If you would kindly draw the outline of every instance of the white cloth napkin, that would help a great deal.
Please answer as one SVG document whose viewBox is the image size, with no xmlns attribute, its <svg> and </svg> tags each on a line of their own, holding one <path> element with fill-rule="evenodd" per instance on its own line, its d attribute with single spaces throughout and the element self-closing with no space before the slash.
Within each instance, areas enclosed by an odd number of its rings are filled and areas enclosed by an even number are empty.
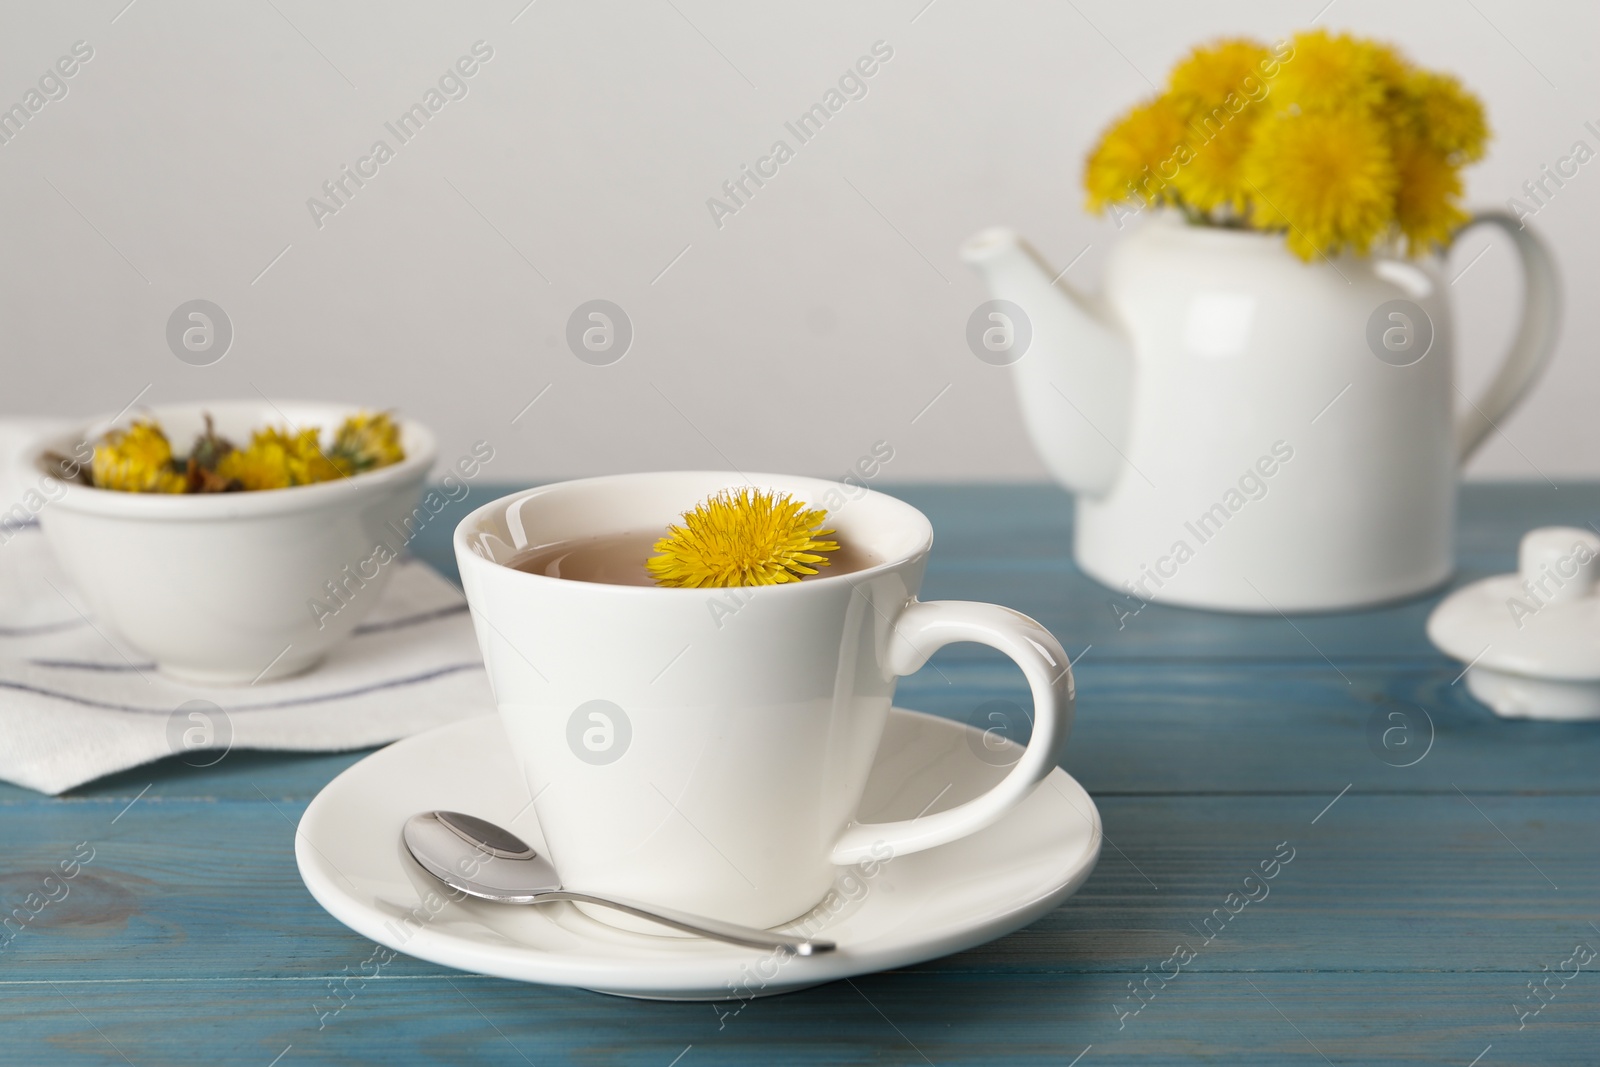
<svg viewBox="0 0 1600 1067">
<path fill-rule="evenodd" d="M 50 794 L 176 753 L 197 767 L 221 761 L 228 749 L 335 751 L 376 745 L 492 709 L 493 703 L 464 600 L 458 590 L 423 563 L 410 559 L 400 565 L 372 615 L 316 669 L 297 677 L 245 687 L 201 687 L 170 680 L 100 623 L 79 613 L 84 604 L 62 575 L 36 523 L 18 528 L 12 507 L 29 489 L 15 463 L 16 453 L 42 426 L 0 419 L 0 668 L 0 778 Z"/>
</svg>

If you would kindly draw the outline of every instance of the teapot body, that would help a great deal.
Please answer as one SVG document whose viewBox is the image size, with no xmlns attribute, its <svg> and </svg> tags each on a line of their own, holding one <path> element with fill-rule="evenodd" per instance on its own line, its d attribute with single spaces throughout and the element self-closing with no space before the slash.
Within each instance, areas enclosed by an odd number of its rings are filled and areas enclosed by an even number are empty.
<svg viewBox="0 0 1600 1067">
<path fill-rule="evenodd" d="M 1265 613 L 1355 608 L 1414 595 L 1444 582 L 1451 572 L 1457 457 L 1453 411 L 1452 324 L 1445 284 L 1438 263 L 1348 256 L 1305 264 L 1285 249 L 1282 237 L 1157 219 L 1124 238 L 1109 258 L 1103 299 L 1108 314 L 1124 331 L 1133 370 L 1120 451 L 1125 467 L 1105 492 L 1079 495 L 1074 549 L 1081 568 L 1116 592 L 1111 603 L 1121 621 L 1150 602 Z M 1029 353 L 1016 366 L 1019 388 L 1036 399 L 1052 371 L 1052 353 Z M 1062 405 L 1058 418 L 1094 419 L 1093 405 Z"/>
</svg>

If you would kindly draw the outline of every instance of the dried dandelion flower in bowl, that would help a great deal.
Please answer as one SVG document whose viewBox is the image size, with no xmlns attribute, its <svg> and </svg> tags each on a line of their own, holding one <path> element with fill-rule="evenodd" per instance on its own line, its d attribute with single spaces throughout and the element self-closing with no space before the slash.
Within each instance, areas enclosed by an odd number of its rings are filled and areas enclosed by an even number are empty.
<svg viewBox="0 0 1600 1067">
<path fill-rule="evenodd" d="M 95 444 L 90 483 L 97 488 L 129 492 L 182 494 L 281 489 L 333 481 L 398 463 L 406 458 L 398 427 L 389 414 L 361 412 L 345 417 L 325 447 L 319 426 L 303 425 L 292 428 L 269 425 L 250 429 L 249 444 L 241 449 L 216 432 L 211 414 L 204 414 L 204 430 L 197 434 L 187 456 L 178 457 L 158 420 L 135 420 L 129 428 L 108 430 Z"/>
<path fill-rule="evenodd" d="M 135 421 L 129 428 L 108 431 L 94 448 L 91 470 L 92 482 L 96 487 L 129 492 L 184 493 L 187 487 L 182 464 L 175 460 L 170 443 L 160 426 L 153 422 Z"/>
</svg>

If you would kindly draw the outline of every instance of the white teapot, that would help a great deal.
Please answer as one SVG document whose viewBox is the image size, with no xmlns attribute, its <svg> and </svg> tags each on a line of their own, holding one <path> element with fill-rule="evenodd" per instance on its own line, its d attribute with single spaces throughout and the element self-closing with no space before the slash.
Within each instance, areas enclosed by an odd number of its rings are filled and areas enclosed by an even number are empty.
<svg viewBox="0 0 1600 1067">
<path fill-rule="evenodd" d="M 1350 609 L 1416 594 L 1444 582 L 1453 569 L 1452 539 L 1457 469 L 1519 400 L 1550 357 L 1559 321 L 1559 287 L 1553 262 L 1543 243 L 1503 212 L 1473 217 L 1507 231 L 1519 252 L 1526 285 L 1522 318 L 1511 350 L 1482 398 L 1469 399 L 1454 385 L 1452 316 L 1440 261 L 1345 255 L 1304 264 L 1274 234 L 1196 226 L 1158 215 L 1124 238 L 1109 256 L 1102 298 L 1074 293 L 1011 229 L 987 229 L 968 240 L 961 252 L 996 297 L 976 312 L 969 333 L 991 362 L 1011 363 L 1027 429 L 1052 473 L 1077 497 L 1074 553 L 1082 570 L 1120 593 L 1111 602 L 1121 624 L 1150 601 L 1243 612 Z"/>
</svg>

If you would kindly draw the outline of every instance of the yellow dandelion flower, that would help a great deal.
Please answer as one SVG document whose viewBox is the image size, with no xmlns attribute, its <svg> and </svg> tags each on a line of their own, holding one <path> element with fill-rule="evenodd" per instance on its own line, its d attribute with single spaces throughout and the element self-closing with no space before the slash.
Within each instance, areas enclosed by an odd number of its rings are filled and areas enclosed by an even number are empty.
<svg viewBox="0 0 1600 1067">
<path fill-rule="evenodd" d="M 1394 54 L 1373 47 L 1346 34 L 1333 35 L 1321 30 L 1296 35 L 1293 39 L 1293 56 L 1283 62 L 1270 92 L 1276 108 L 1304 111 L 1351 111 L 1383 105 L 1385 93 L 1383 74 Z"/>
<path fill-rule="evenodd" d="M 1169 96 L 1158 96 L 1136 106 L 1107 129 L 1086 161 L 1084 178 L 1089 210 L 1098 211 L 1115 202 L 1135 200 L 1157 203 L 1172 201 L 1171 180 L 1191 154 L 1183 118 Z"/>
<path fill-rule="evenodd" d="M 1395 47 L 1379 42 L 1363 40 L 1356 42 L 1366 53 L 1366 60 L 1386 97 L 1401 93 L 1414 71 L 1412 64 Z"/>
<path fill-rule="evenodd" d="M 1255 199 L 1251 221 L 1258 229 L 1286 231 L 1288 246 L 1304 260 L 1349 249 L 1362 254 L 1388 232 L 1393 218 L 1396 176 L 1385 123 L 1362 111 L 1347 110 L 1276 116 L 1258 124 L 1247 169 Z"/>
<path fill-rule="evenodd" d="M 1406 130 L 1452 160 L 1463 163 L 1477 161 L 1483 157 L 1490 134 L 1482 102 L 1453 76 L 1425 71 L 1413 71 L 1403 86 L 1404 107 L 1399 120 Z"/>
<path fill-rule="evenodd" d="M 1211 114 L 1219 107 L 1238 113 L 1247 110 L 1243 102 L 1259 96 L 1265 83 L 1258 66 L 1270 57 L 1268 49 L 1257 42 L 1243 38 L 1221 40 L 1194 50 L 1172 70 L 1169 76 L 1168 88 L 1178 109 L 1189 119 Z"/>
<path fill-rule="evenodd" d="M 344 475 L 349 475 L 397 463 L 405 458 L 398 427 L 388 413 L 363 413 L 347 418 L 337 431 L 334 442 L 327 455 Z"/>
<path fill-rule="evenodd" d="M 817 573 L 816 566 L 830 565 L 824 553 L 838 550 L 838 542 L 820 539 L 834 530 L 820 528 L 826 517 L 826 510 L 810 509 L 787 494 L 744 488 L 719 492 L 682 515 L 684 526 L 673 525 L 654 547 L 657 554 L 645 562 L 657 584 L 665 587 L 716 588 L 786 584 Z"/>
<path fill-rule="evenodd" d="M 1396 223 L 1406 239 L 1408 254 L 1419 255 L 1448 244 L 1456 230 L 1467 221 L 1468 215 L 1459 205 L 1463 190 L 1459 170 L 1446 154 L 1431 144 L 1422 143 L 1407 135 L 1396 139 L 1394 147 L 1394 163 L 1398 181 L 1395 202 Z"/>
<path fill-rule="evenodd" d="M 285 435 L 289 471 L 293 484 L 299 485 L 334 480 L 345 476 L 320 446 L 320 431 L 313 426 L 295 432 L 292 436 Z"/>
<path fill-rule="evenodd" d="M 174 468 L 171 445 L 160 426 L 154 422 L 136 421 L 126 430 L 112 430 L 96 445 L 91 465 L 93 484 L 100 488 L 134 492 L 183 493 L 188 483 L 183 474 Z"/>
<path fill-rule="evenodd" d="M 268 429 L 253 433 L 249 447 L 226 452 L 217 462 L 216 473 L 227 481 L 239 483 L 244 489 L 253 491 L 288 487 L 292 484 L 285 437 L 275 430 Z"/>
<path fill-rule="evenodd" d="M 269 427 L 254 432 L 248 448 L 227 452 L 217 463 L 217 474 L 224 479 L 237 482 L 246 490 L 272 489 L 327 481 L 343 476 L 340 470 L 319 448 L 319 431 L 314 427 L 292 432 Z"/>
<path fill-rule="evenodd" d="M 1249 194 L 1242 167 L 1251 143 L 1250 127 L 1263 110 L 1261 103 L 1269 91 L 1259 65 L 1271 55 L 1263 45 L 1246 39 L 1229 39 L 1195 50 L 1172 71 L 1168 83 L 1173 105 L 1186 121 L 1192 155 L 1178 170 L 1172 181 L 1184 204 L 1203 213 L 1225 208 L 1237 215 L 1244 212 Z"/>
<path fill-rule="evenodd" d="M 219 462 L 216 473 L 230 483 L 236 483 L 245 490 L 254 491 L 289 487 L 290 481 L 281 451 L 274 452 L 262 448 L 252 447 L 245 450 L 237 450 L 227 455 Z"/>
<path fill-rule="evenodd" d="M 1219 130 L 1209 140 L 1201 141 L 1197 138 L 1192 158 L 1176 174 L 1174 185 L 1184 204 L 1202 212 L 1212 212 L 1225 208 L 1235 216 L 1244 215 L 1250 194 L 1245 165 L 1254 139 L 1250 122 L 1237 118 Z"/>
</svg>

